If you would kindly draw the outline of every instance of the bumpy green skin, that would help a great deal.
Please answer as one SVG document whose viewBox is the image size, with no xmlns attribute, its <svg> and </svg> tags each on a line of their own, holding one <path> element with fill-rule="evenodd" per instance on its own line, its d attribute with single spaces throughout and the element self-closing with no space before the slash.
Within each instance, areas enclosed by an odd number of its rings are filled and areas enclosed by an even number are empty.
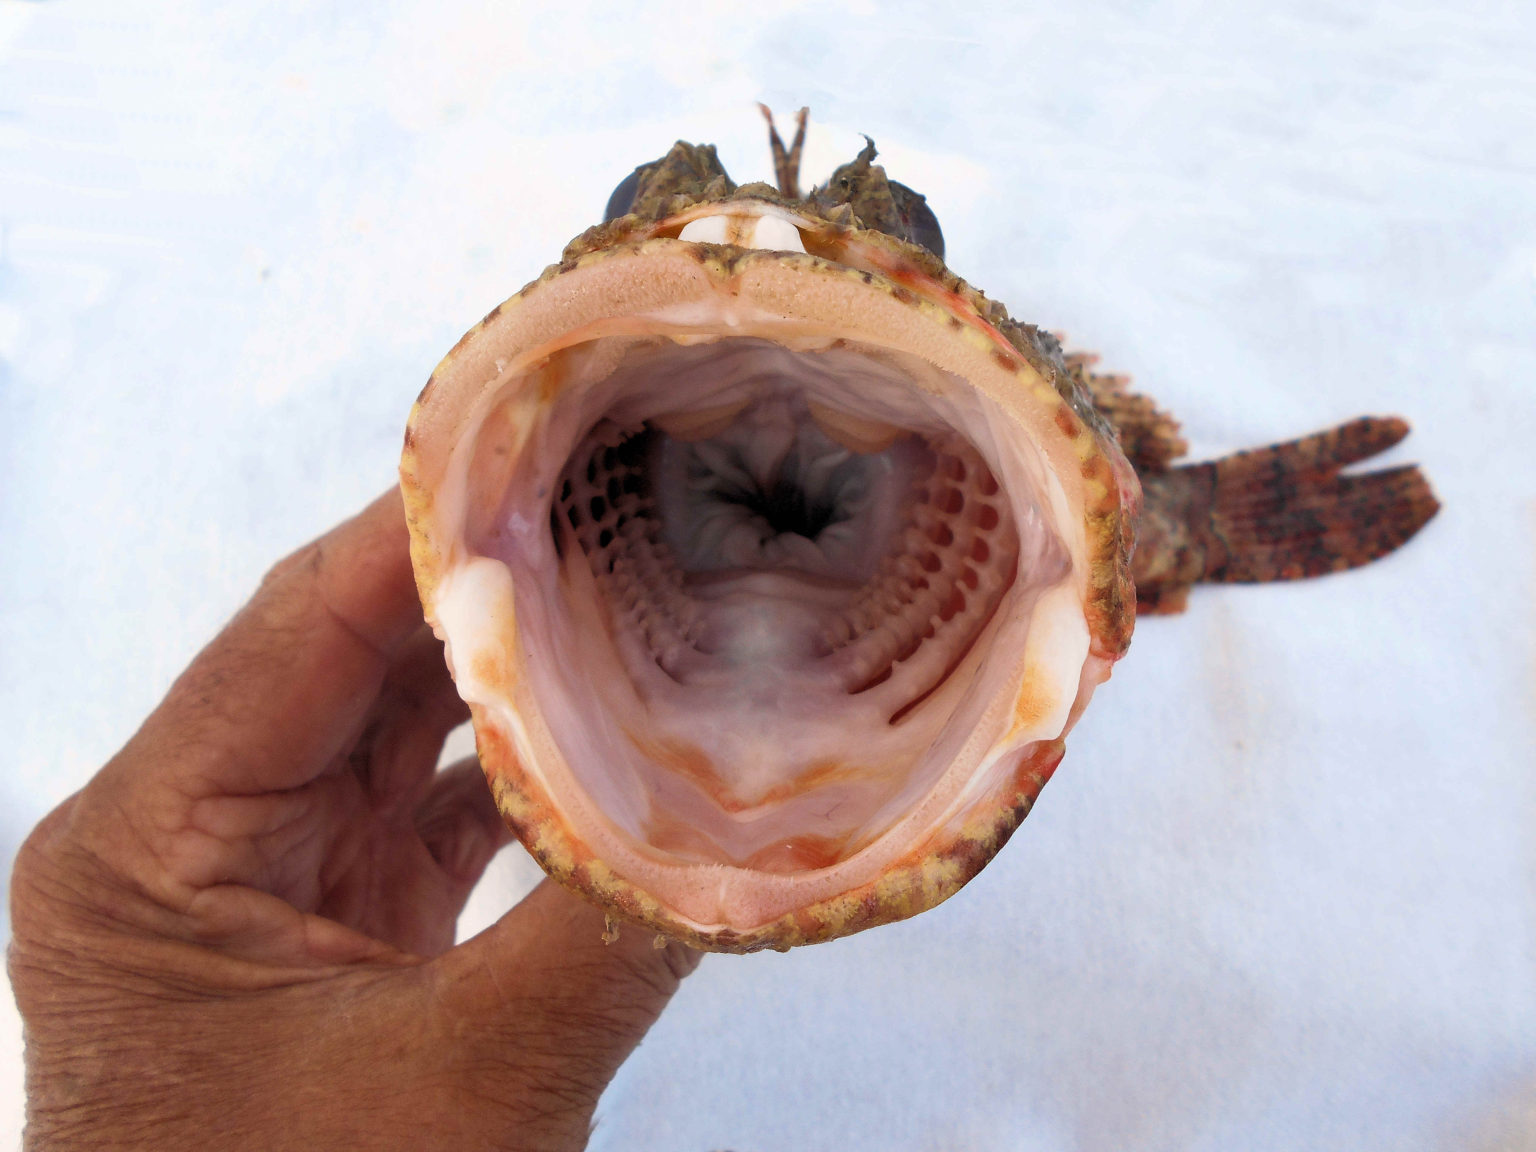
<svg viewBox="0 0 1536 1152">
<path fill-rule="evenodd" d="M 664 157 L 638 169 L 640 177 L 632 212 L 640 215 L 667 214 L 668 205 L 680 194 L 692 196 L 694 202 L 724 199 L 737 189 L 724 170 L 713 145 L 692 145 L 679 141 Z"/>
</svg>

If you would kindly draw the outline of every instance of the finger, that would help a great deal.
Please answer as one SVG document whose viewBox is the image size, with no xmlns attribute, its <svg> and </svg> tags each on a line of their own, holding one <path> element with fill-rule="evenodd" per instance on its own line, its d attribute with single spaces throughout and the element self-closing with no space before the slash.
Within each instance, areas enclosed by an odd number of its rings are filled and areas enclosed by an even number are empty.
<svg viewBox="0 0 1536 1152">
<path fill-rule="evenodd" d="M 438 773 L 416 816 L 417 830 L 428 851 L 450 881 L 458 898 L 453 913 L 456 918 L 471 891 L 496 853 L 511 841 L 512 836 L 496 807 L 478 760 L 471 756 Z"/>
<path fill-rule="evenodd" d="M 153 754 L 140 758 L 151 775 L 190 798 L 223 794 L 249 794 L 296 787 L 311 778 L 356 737 L 397 650 L 422 623 L 409 560 L 409 544 L 399 492 L 390 491 L 352 519 L 279 564 L 244 609 L 194 661 L 130 745 Z"/>
<path fill-rule="evenodd" d="M 375 809 L 401 807 L 412 814 L 434 781 L 444 742 L 452 730 L 470 719 L 469 709 L 459 695 L 448 672 L 442 644 L 424 624 L 398 650 L 359 738 L 350 755 L 351 767 Z"/>
<path fill-rule="evenodd" d="M 321 912 L 361 926 L 369 936 L 417 957 L 439 956 L 453 946 L 459 915 L 489 862 L 511 837 L 496 809 L 477 760 L 469 758 L 433 775 L 418 807 L 406 813 L 387 849 L 389 859 L 378 865 L 375 882 L 388 898 L 372 900 L 354 917 L 339 905 L 322 906 Z"/>
<path fill-rule="evenodd" d="M 606 944 L 604 913 L 548 879 L 496 924 L 432 963 L 434 1024 L 445 1031 L 444 1052 L 455 1064 L 452 1075 L 488 1078 L 507 1077 L 533 1091 L 547 1089 L 558 1101 L 563 1116 L 581 1130 L 609 1081 L 703 955 L 673 941 L 657 948 L 655 934 L 630 926 Z"/>
</svg>

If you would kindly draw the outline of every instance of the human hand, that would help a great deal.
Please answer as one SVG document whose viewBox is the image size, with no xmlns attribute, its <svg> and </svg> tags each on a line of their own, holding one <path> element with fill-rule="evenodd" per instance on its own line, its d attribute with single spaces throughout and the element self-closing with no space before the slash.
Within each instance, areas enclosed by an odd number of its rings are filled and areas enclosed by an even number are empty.
<svg viewBox="0 0 1536 1152">
<path fill-rule="evenodd" d="M 400 498 L 396 492 L 278 565 L 231 624 L 200 654 L 122 751 L 36 829 L 21 850 L 13 873 L 10 975 L 27 1031 L 28 1148 L 278 1149 L 581 1148 L 599 1095 L 699 958 L 697 953 L 632 930 L 605 946 L 603 914 L 548 881 L 482 935 L 453 948 L 455 921 L 476 880 L 507 836 L 476 763 L 435 772 L 445 735 L 467 717 L 416 600 Z"/>
</svg>

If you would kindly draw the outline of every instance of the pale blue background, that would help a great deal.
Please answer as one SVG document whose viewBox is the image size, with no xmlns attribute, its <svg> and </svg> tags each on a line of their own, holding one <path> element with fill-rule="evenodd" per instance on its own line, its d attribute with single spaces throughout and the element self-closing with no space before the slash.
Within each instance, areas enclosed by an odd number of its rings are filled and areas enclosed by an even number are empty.
<svg viewBox="0 0 1536 1152">
<path fill-rule="evenodd" d="M 451 2 L 0 0 L 0 719 L 0 857 L 114 750 L 270 563 L 389 484 L 410 399 L 460 331 L 532 276 L 597 215 L 617 179 L 679 138 L 715 142 L 738 180 L 770 170 L 755 100 L 814 110 L 813 166 L 823 173 L 872 133 L 894 176 L 930 194 L 957 270 L 1026 318 L 1064 330 L 1174 409 L 1200 452 L 1226 452 L 1369 412 L 1406 414 L 1417 431 L 1393 459 L 1424 462 L 1447 509 L 1413 547 L 1371 570 L 1300 586 L 1205 591 L 1182 619 L 1150 621 L 1074 736 L 1066 762 L 1018 838 L 959 898 L 918 920 L 784 956 L 707 959 L 603 1101 L 594 1148 L 649 1150 L 1501 1149 L 1536 1147 L 1536 7 L 1523 3 L 1041 3 L 987 12 L 973 4 L 527 5 Z M 0 1146 L 14 1142 L 20 1101 L 15 1017 L 0 1048 Z M 469 921 L 495 916 L 531 876 L 517 849 L 477 895 Z"/>
</svg>

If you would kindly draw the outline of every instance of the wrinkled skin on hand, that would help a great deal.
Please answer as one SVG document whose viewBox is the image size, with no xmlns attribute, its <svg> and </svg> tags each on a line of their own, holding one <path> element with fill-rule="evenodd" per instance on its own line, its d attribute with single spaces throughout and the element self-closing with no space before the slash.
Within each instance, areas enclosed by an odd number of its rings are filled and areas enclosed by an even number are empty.
<svg viewBox="0 0 1536 1152">
<path fill-rule="evenodd" d="M 600 1092 L 697 961 L 697 954 L 632 931 L 605 945 L 603 915 L 547 881 L 483 935 L 453 948 L 455 921 L 472 887 L 507 835 L 475 763 L 435 771 L 445 735 L 468 716 L 444 669 L 442 648 L 421 623 L 398 494 L 390 492 L 357 517 L 275 567 L 250 603 L 195 661 L 129 743 L 88 785 L 45 819 L 22 848 L 13 874 L 11 976 L 27 1032 L 28 1148 L 280 1149 L 581 1148 Z"/>
</svg>

